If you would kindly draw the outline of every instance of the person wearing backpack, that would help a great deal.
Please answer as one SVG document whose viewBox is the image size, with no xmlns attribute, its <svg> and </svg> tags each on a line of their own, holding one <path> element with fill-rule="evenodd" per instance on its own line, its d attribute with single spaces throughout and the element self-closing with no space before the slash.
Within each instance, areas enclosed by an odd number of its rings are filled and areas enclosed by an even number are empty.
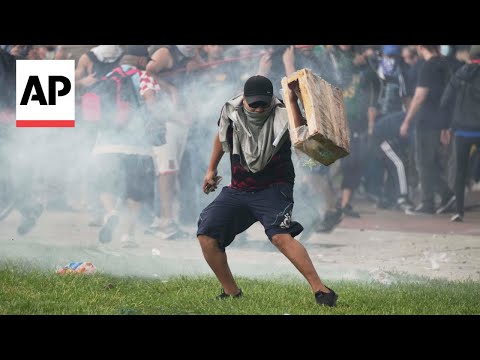
<svg viewBox="0 0 480 360">
<path fill-rule="evenodd" d="M 98 185 L 101 201 L 106 213 L 103 225 L 100 230 L 98 239 L 100 243 L 111 243 L 114 230 L 119 222 L 119 215 L 117 207 L 117 199 L 125 201 L 129 209 L 128 228 L 127 233 L 123 235 L 121 240 L 123 248 L 138 247 L 135 238 L 136 223 L 140 208 L 140 203 L 154 200 L 154 166 L 152 158 L 152 145 L 159 145 L 165 142 L 164 135 L 158 134 L 158 141 L 153 141 L 150 136 L 154 133 L 154 129 L 151 125 L 156 123 L 156 129 L 165 129 L 159 116 L 160 112 L 158 108 L 158 93 L 161 89 L 156 81 L 146 73 L 145 68 L 149 60 L 147 46 L 141 45 L 128 45 L 119 66 L 95 85 L 98 91 L 116 91 L 112 93 L 100 93 L 100 102 L 102 113 L 101 123 L 93 153 L 97 157 Z"/>
<path fill-rule="evenodd" d="M 456 205 L 456 213 L 452 216 L 451 221 L 458 222 L 462 222 L 464 217 L 464 196 L 470 153 L 473 144 L 480 148 L 480 45 L 472 45 L 470 51 L 470 63 L 462 66 L 451 78 L 443 94 L 441 101 L 441 108 L 448 114 L 446 123 L 441 137 L 442 143 L 447 144 L 450 142 L 452 131 L 455 138 L 456 170 L 455 183 Z"/>
<path fill-rule="evenodd" d="M 77 66 L 75 72 L 75 82 L 77 98 L 77 107 L 78 111 L 76 115 L 79 131 L 77 131 L 79 137 L 84 139 L 80 143 L 82 144 L 83 152 L 87 157 L 92 150 L 98 127 L 98 118 L 89 118 L 89 114 L 94 110 L 89 105 L 82 102 L 83 96 L 93 84 L 97 83 L 101 78 L 117 67 L 124 51 L 119 45 L 99 45 L 82 54 L 78 60 Z M 98 192 L 94 188 L 92 180 L 96 165 L 93 161 L 89 161 L 82 176 L 84 184 L 82 188 L 85 189 L 85 201 L 91 209 L 92 217 L 89 222 L 89 226 L 102 226 L 104 213 L 103 215 Z M 89 159 L 94 161 L 94 158 Z"/>
<path fill-rule="evenodd" d="M 118 45 L 100 45 L 93 48 L 89 51 L 85 53 L 79 58 L 75 73 L 75 84 L 77 89 L 81 90 L 91 85 L 117 67 L 122 56 L 123 52 L 122 48 Z"/>
</svg>

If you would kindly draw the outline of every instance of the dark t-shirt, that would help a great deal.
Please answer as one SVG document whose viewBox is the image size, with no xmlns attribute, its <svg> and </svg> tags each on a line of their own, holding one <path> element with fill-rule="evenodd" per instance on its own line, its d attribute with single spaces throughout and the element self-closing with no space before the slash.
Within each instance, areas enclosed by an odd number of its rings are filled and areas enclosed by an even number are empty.
<svg viewBox="0 0 480 360">
<path fill-rule="evenodd" d="M 413 98 L 418 81 L 420 68 L 421 70 L 422 66 L 423 68 L 424 60 L 418 60 L 416 63 L 410 66 L 409 67 L 406 73 L 406 80 L 405 78 L 406 86 L 406 96 L 412 98 Z"/>
<path fill-rule="evenodd" d="M 429 89 L 429 92 L 424 102 L 421 106 L 416 116 L 416 123 L 417 129 L 430 130 L 437 130 L 442 128 L 443 122 L 442 113 L 440 109 L 440 100 L 447 83 L 450 76 L 450 68 L 447 60 L 443 57 L 435 56 L 424 63 L 419 72 L 418 87 L 425 87 Z"/>
<path fill-rule="evenodd" d="M 269 187 L 273 184 L 286 183 L 294 184 L 295 174 L 293 163 L 291 159 L 291 142 L 289 136 L 287 140 L 273 157 L 263 170 L 253 173 L 245 169 L 240 162 L 240 156 L 230 153 L 231 169 L 231 187 L 243 191 L 257 191 L 265 189 Z M 233 149 L 233 128 L 230 126 L 227 133 L 227 137 L 230 148 Z"/>
</svg>

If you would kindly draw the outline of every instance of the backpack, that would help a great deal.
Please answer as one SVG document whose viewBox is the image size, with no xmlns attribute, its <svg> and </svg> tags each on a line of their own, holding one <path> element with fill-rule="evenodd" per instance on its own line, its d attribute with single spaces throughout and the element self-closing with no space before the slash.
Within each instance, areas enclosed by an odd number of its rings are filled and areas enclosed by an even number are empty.
<svg viewBox="0 0 480 360">
<path fill-rule="evenodd" d="M 125 126 L 128 122 L 140 109 L 140 100 L 131 77 L 139 73 L 139 69 L 131 69 L 125 72 L 121 67 L 117 67 L 112 71 L 95 83 L 86 89 L 81 98 L 81 108 L 83 120 L 87 122 L 101 122 L 106 126 L 112 126 L 121 127 Z"/>
<path fill-rule="evenodd" d="M 141 72 L 135 68 L 125 71 L 121 67 L 117 67 L 103 78 L 86 89 L 81 98 L 81 107 L 82 117 L 84 121 L 92 123 L 100 123 L 100 126 L 106 128 L 113 128 L 119 130 L 126 127 L 130 120 L 135 119 L 143 122 L 145 130 L 145 135 L 149 143 L 154 146 L 160 146 L 166 143 L 165 135 L 166 133 L 166 128 L 164 123 L 160 122 L 153 116 L 148 114 L 142 102 L 141 102 L 139 93 L 132 80 L 132 77 Z"/>
</svg>

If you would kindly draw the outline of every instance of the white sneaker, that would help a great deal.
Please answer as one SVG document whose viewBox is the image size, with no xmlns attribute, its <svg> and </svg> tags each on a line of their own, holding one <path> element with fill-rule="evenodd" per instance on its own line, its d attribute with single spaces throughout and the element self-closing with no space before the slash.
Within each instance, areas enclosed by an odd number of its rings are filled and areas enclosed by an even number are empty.
<svg viewBox="0 0 480 360">
<path fill-rule="evenodd" d="M 153 235 L 163 227 L 165 227 L 168 219 L 161 218 L 157 217 L 156 216 L 154 220 L 145 231 L 144 233 L 146 234 Z"/>
<path fill-rule="evenodd" d="M 121 237 L 121 244 L 122 248 L 136 248 L 139 246 L 135 240 L 134 236 L 129 234 L 126 234 Z"/>
<path fill-rule="evenodd" d="M 450 220 L 452 222 L 463 222 L 463 216 L 457 213 L 458 214 L 453 215 Z"/>
<path fill-rule="evenodd" d="M 161 219 L 163 220 L 160 227 L 158 229 L 154 234 L 155 236 L 160 238 L 164 240 L 169 239 L 173 239 L 179 237 L 184 236 L 185 233 L 181 230 L 178 224 L 172 219 Z"/>
</svg>

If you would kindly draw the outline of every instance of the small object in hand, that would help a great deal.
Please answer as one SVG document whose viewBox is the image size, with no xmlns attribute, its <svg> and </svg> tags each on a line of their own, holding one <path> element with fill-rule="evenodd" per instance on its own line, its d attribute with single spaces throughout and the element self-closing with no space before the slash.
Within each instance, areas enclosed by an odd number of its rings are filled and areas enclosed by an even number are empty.
<svg viewBox="0 0 480 360">
<path fill-rule="evenodd" d="M 220 176 L 216 176 L 214 180 L 215 180 L 215 184 L 213 185 L 211 184 L 207 184 L 205 190 L 205 194 L 208 194 L 214 191 L 215 191 L 216 187 L 219 185 L 223 178 Z"/>
</svg>

